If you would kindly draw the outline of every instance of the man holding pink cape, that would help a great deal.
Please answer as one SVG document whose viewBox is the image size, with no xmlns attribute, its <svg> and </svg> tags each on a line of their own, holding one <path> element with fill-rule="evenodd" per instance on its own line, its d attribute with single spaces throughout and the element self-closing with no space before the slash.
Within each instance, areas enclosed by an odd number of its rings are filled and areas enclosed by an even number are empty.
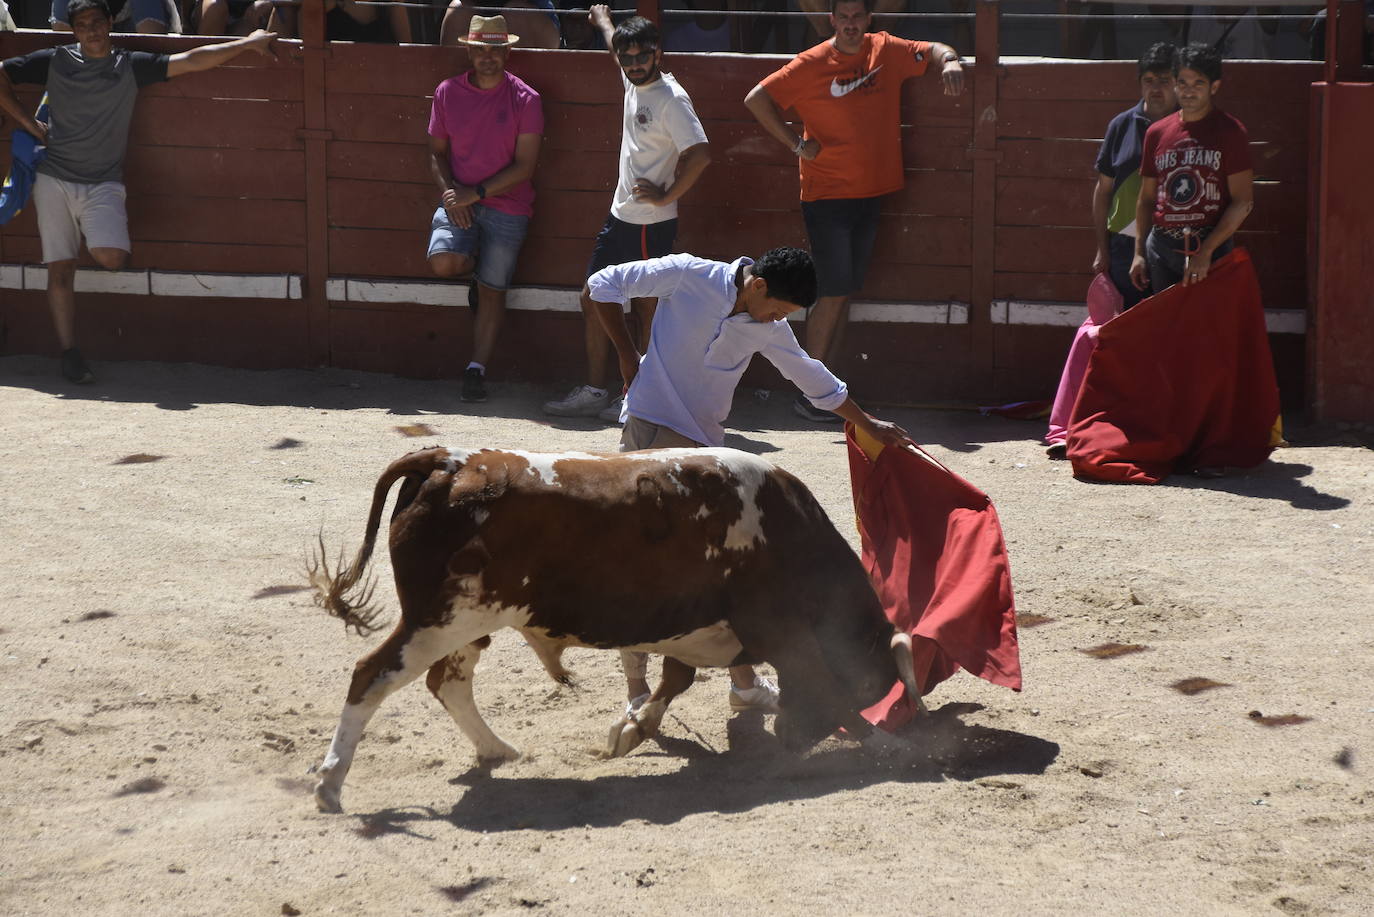
<svg viewBox="0 0 1374 917">
<path fill-rule="evenodd" d="M 1151 125 L 1177 109 L 1173 71 L 1174 45 L 1156 42 L 1138 60 L 1138 79 L 1141 101 L 1114 117 L 1108 126 L 1096 160 L 1097 179 L 1092 193 L 1092 218 L 1097 246 L 1092 267 L 1095 276 L 1088 293 L 1088 317 L 1075 336 L 1060 382 L 1044 440 L 1050 458 L 1064 458 L 1068 420 L 1095 343 L 1097 327 L 1147 295 L 1130 281 L 1130 268 L 1135 249 L 1136 207 L 1140 184 L 1140 162 L 1145 133 Z"/>
</svg>

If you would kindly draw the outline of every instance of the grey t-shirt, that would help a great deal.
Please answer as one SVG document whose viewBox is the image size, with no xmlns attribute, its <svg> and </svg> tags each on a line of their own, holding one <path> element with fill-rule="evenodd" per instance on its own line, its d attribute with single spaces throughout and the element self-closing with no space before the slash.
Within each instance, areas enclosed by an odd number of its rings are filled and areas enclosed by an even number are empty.
<svg viewBox="0 0 1374 917">
<path fill-rule="evenodd" d="M 88 60 L 81 55 L 80 46 L 75 44 L 39 51 L 3 62 L 4 69 L 12 83 L 46 84 L 50 116 L 47 156 L 37 171 L 67 181 L 85 183 L 122 180 L 122 168 L 137 91 L 140 87 L 167 79 L 168 55 L 113 49 L 106 57 Z"/>
</svg>

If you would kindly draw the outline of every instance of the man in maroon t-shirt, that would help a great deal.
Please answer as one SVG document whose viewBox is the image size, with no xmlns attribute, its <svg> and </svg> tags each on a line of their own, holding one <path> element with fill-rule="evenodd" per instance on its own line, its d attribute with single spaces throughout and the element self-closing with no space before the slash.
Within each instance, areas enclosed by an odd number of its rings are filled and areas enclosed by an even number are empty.
<svg viewBox="0 0 1374 917">
<path fill-rule="evenodd" d="M 1239 121 L 1212 104 L 1221 84 L 1222 61 L 1220 53 L 1209 45 L 1192 44 L 1177 51 L 1173 68 L 1180 111 L 1156 121 L 1146 132 L 1140 168 L 1141 183 L 1136 212 L 1137 227 L 1153 226 L 1148 234 L 1137 234 L 1130 278 L 1139 289 L 1149 286 L 1156 292 L 1180 282 L 1186 285 L 1203 281 L 1214 258 L 1229 252 L 1233 236 L 1253 207 L 1253 170 L 1246 129 Z"/>
</svg>

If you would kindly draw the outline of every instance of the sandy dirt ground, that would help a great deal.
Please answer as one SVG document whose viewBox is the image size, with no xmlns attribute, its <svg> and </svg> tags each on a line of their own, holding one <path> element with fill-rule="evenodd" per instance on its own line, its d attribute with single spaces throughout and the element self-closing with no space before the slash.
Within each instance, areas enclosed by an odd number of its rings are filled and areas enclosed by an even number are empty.
<svg viewBox="0 0 1374 917">
<path fill-rule="evenodd" d="M 709 672 L 672 707 L 661 738 L 616 761 L 593 756 L 625 697 L 614 653 L 569 651 L 578 689 L 558 689 L 514 632 L 499 633 L 476 674 L 478 703 L 491 723 L 527 755 L 494 771 L 475 769 L 469 744 L 419 682 L 392 696 L 370 726 L 344 792 L 345 815 L 319 814 L 309 792 L 341 707 L 352 664 L 378 641 L 347 635 L 300 591 L 302 558 L 319 530 L 333 548 L 357 548 L 375 478 L 389 461 L 424 444 L 611 451 L 617 433 L 592 422 L 547 423 L 537 409 L 551 390 L 497 385 L 487 405 L 460 405 L 455 386 L 344 372 L 248 372 L 175 364 L 100 364 L 101 383 L 77 389 L 60 382 L 50 359 L 0 358 L 0 597 L 0 825 L 0 911 L 9 914 L 652 914 L 1374 914 L 1374 508 L 1374 459 L 1367 430 L 1289 431 L 1295 443 L 1261 468 L 1213 482 L 1179 477 L 1153 488 L 1080 483 L 1036 445 L 1039 425 L 950 411 L 888 410 L 941 460 L 991 495 L 1004 521 L 1020 614 L 1026 690 L 1019 695 L 960 673 L 929 696 L 934 716 L 904 733 L 914 750 L 899 761 L 873 760 L 849 742 L 831 738 L 800 759 L 776 749 L 767 717 L 729 714 L 725 673 Z M 851 541 L 856 541 L 842 438 L 793 418 L 783 394 L 740 393 L 727 445 L 763 454 L 802 477 Z M 1109 642 L 1146 648 L 1106 659 L 1083 651 Z M 1221 683 L 1192 695 L 1172 687 L 1187 678 Z M 384 550 L 379 565 L 387 607 L 396 610 Z M 434 434 L 410 439 L 397 428 L 426 423 Z"/>
</svg>

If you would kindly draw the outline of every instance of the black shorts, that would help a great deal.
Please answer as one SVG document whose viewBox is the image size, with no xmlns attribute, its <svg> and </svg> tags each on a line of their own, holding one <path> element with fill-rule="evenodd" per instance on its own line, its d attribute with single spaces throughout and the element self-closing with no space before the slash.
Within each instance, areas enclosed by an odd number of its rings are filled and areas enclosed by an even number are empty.
<svg viewBox="0 0 1374 917">
<path fill-rule="evenodd" d="M 877 232 L 882 197 L 850 199 L 830 199 L 801 202 L 801 208 L 807 230 L 817 274 L 819 297 L 850 296 L 862 288 Z"/>
<path fill-rule="evenodd" d="M 676 218 L 652 224 L 635 224 L 624 222 L 613 216 L 609 216 L 596 238 L 592 257 L 587 270 L 588 277 L 605 267 L 665 256 L 672 253 L 678 222 Z"/>
</svg>

